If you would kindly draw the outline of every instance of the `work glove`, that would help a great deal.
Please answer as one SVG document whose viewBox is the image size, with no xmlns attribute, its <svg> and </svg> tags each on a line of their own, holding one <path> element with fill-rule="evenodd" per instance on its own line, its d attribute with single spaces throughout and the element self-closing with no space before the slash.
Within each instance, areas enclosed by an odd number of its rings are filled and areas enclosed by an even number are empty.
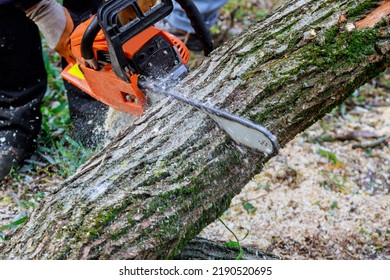
<svg viewBox="0 0 390 280">
<path fill-rule="evenodd" d="M 51 48 L 68 60 L 74 59 L 70 45 L 70 36 L 74 28 L 74 24 L 68 11 L 68 10 L 53 0 L 43 0 L 26 10 L 27 17 L 34 21 L 45 38 L 48 45 Z"/>
<path fill-rule="evenodd" d="M 119 13 L 118 16 L 121 23 L 123 25 L 129 22 L 135 18 L 137 17 L 135 12 L 131 6 L 127 8 L 126 8 Z M 144 13 L 151 9 L 155 4 L 156 4 L 157 0 L 138 0 L 137 2 L 139 6 Z"/>
</svg>

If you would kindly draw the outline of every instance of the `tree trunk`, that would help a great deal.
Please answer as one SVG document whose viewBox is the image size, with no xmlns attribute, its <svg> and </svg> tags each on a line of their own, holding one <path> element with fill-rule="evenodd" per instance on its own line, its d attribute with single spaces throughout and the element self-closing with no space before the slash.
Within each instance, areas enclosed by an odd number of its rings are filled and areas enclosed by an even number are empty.
<svg viewBox="0 0 390 280">
<path fill-rule="evenodd" d="M 202 112 L 168 99 L 164 99 L 151 108 L 128 129 L 92 158 L 38 207 L 29 220 L 2 248 L 0 257 L 4 259 L 162 259 L 175 257 L 192 238 L 227 209 L 231 200 L 255 174 L 259 173 L 267 159 L 238 147 Z M 373 78 L 389 64 L 389 35 L 387 18 L 370 27 L 373 23 L 360 24 L 358 29 L 352 23 L 364 18 L 378 5 L 388 6 L 389 1 L 355 0 L 290 0 L 263 21 L 253 25 L 247 30 L 215 51 L 174 90 L 179 93 L 247 118 L 266 127 L 276 136 L 282 146 L 327 113 L 361 85 Z M 388 16 L 387 9 L 382 16 Z"/>
</svg>

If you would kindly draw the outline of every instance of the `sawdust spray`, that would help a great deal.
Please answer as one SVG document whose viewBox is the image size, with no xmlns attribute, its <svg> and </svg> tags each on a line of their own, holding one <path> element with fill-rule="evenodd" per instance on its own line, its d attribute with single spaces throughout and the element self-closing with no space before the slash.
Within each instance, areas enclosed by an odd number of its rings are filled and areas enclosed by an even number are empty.
<svg viewBox="0 0 390 280">
<path fill-rule="evenodd" d="M 124 131 L 133 124 L 133 122 L 139 117 L 111 108 L 109 108 L 104 124 L 104 128 L 106 135 L 106 142 L 113 139 L 114 138 Z"/>
</svg>

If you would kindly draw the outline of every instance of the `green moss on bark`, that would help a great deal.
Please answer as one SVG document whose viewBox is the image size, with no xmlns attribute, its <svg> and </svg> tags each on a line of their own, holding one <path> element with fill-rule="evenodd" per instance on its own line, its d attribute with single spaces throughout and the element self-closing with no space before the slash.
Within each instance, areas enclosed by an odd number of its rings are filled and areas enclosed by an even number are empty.
<svg viewBox="0 0 390 280">
<path fill-rule="evenodd" d="M 376 53 L 375 47 L 378 41 L 378 29 L 376 28 L 360 30 L 357 30 L 350 33 L 345 32 L 341 34 L 338 33 L 334 27 L 326 35 L 326 45 L 312 44 L 307 45 L 303 48 L 304 56 L 307 60 L 309 64 L 324 68 L 332 67 L 334 68 L 341 63 L 356 64 L 364 61 L 367 57 Z"/>
<path fill-rule="evenodd" d="M 364 12 L 368 10 L 371 10 L 379 5 L 382 1 L 374 0 L 367 0 L 369 1 L 365 1 L 349 11 L 347 15 L 350 20 L 355 19 L 361 16 L 363 16 Z"/>
</svg>

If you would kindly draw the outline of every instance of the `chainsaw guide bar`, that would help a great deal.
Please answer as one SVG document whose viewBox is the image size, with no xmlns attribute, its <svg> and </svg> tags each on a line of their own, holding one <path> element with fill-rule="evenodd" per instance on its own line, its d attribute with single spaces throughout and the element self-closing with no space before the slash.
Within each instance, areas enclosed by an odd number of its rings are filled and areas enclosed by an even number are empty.
<svg viewBox="0 0 390 280">
<path fill-rule="evenodd" d="M 276 155 L 280 147 L 276 137 L 272 133 L 262 126 L 255 123 L 247 119 L 233 115 L 223 110 L 212 107 L 200 102 L 178 95 L 167 90 L 162 87 L 155 84 L 156 82 L 151 81 L 147 82 L 139 82 L 140 88 L 151 91 L 151 93 L 157 93 L 174 99 L 203 111 L 213 120 L 217 123 L 220 128 L 226 132 L 235 143 L 256 152 L 260 152 L 266 157 L 270 157 Z"/>
</svg>

